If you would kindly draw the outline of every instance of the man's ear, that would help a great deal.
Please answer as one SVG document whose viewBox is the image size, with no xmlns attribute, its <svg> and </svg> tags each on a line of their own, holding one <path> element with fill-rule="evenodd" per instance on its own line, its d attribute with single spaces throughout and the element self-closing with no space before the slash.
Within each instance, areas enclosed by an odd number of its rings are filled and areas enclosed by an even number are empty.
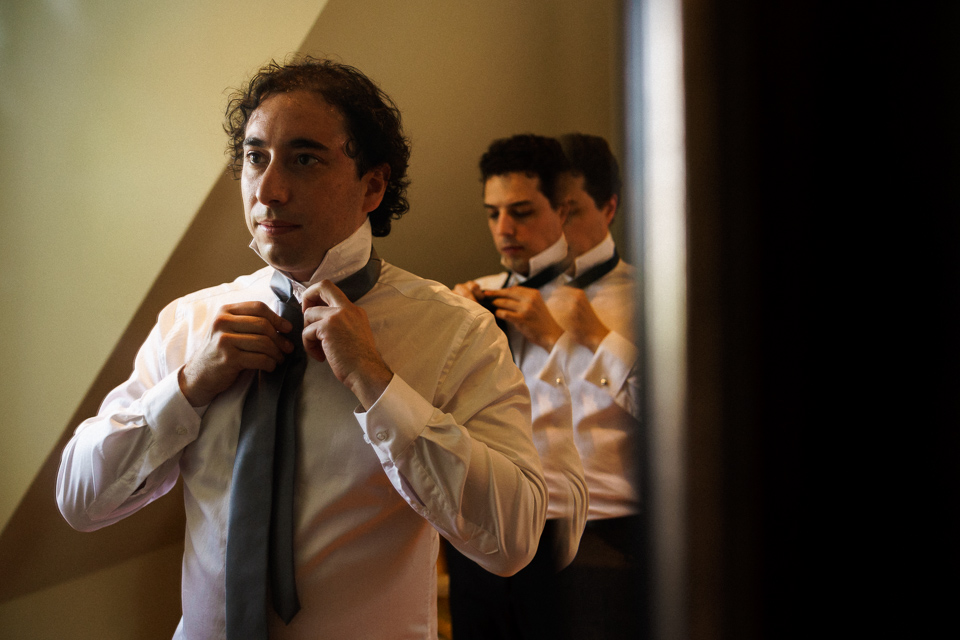
<svg viewBox="0 0 960 640">
<path fill-rule="evenodd" d="M 618 206 L 618 195 L 612 195 L 608 201 L 604 205 L 601 209 L 601 212 L 605 220 L 608 227 L 611 225 L 615 217 Z"/>
<path fill-rule="evenodd" d="M 372 168 L 361 178 L 361 182 L 365 184 L 364 205 L 364 212 L 368 214 L 379 206 L 383 198 L 391 173 L 391 169 L 389 164 L 385 163 Z"/>
</svg>

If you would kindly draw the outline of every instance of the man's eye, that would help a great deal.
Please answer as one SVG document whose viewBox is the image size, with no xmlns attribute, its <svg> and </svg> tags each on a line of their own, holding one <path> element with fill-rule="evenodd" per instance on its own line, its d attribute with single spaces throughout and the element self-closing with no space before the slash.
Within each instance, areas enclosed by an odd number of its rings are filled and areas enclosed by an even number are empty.
<svg viewBox="0 0 960 640">
<path fill-rule="evenodd" d="M 532 214 L 532 210 L 523 209 L 525 210 L 513 210 L 511 213 L 512 217 L 516 218 L 520 218 L 528 216 Z"/>
<path fill-rule="evenodd" d="M 296 157 L 296 163 L 301 166 L 311 166 L 320 161 L 316 157 L 306 154 L 301 154 Z"/>
<path fill-rule="evenodd" d="M 245 156 L 246 161 L 250 164 L 258 164 L 263 161 L 263 154 L 259 152 L 255 151 L 248 151 Z"/>
</svg>

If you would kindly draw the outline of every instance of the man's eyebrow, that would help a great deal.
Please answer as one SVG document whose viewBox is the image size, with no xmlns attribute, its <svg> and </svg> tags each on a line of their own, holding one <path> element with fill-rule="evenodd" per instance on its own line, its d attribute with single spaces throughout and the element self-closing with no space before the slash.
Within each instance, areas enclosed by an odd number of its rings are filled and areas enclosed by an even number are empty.
<svg viewBox="0 0 960 640">
<path fill-rule="evenodd" d="M 517 201 L 508 203 L 503 207 L 508 208 L 514 208 L 526 206 L 532 206 L 532 201 L 528 200 L 521 201 Z M 496 205 L 488 203 L 484 203 L 484 208 L 492 208 L 494 209 L 499 208 Z"/>
<path fill-rule="evenodd" d="M 329 147 L 315 140 L 307 138 L 297 138 L 290 141 L 288 145 L 292 148 L 301 149 L 313 149 L 323 151 L 329 150 Z"/>
<path fill-rule="evenodd" d="M 308 138 L 296 138 L 288 142 L 288 147 L 296 149 L 312 149 L 322 151 L 330 150 L 328 146 L 323 144 L 318 141 Z M 252 136 L 244 139 L 243 146 L 248 147 L 262 147 L 266 146 L 263 140 L 256 137 Z"/>
</svg>

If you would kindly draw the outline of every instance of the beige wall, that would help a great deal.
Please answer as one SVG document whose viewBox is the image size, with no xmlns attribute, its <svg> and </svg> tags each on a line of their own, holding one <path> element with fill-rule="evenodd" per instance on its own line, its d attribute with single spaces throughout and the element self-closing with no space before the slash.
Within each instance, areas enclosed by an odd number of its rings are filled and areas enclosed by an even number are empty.
<svg viewBox="0 0 960 640">
<path fill-rule="evenodd" d="M 285 10 L 261 24 L 262 1 L 171 0 L 162 2 L 4 0 L 0 5 L 0 212 L 3 228 L 0 258 L 0 327 L 0 352 L 5 372 L 0 383 L 0 526 L 5 524 L 193 216 L 222 170 L 224 138 L 220 125 L 224 88 L 236 83 L 266 58 L 297 48 L 325 2 L 321 0 L 285 1 Z"/>
<path fill-rule="evenodd" d="M 146 3 L 135 11 L 118 0 L 97 5 L 19 2 L 0 4 L 0 129 L 6 153 L 0 155 L 0 206 L 9 239 L 1 256 L 5 332 L 0 343 L 6 374 L 0 382 L 0 527 L 0 575 L 9 576 L 0 587 L 0 638 L 8 628 L 28 628 L 27 612 L 67 612 L 57 602 L 89 593 L 91 613 L 78 606 L 68 627 L 100 628 L 98 589 L 116 579 L 123 619 L 135 619 L 145 605 L 140 592 L 123 587 L 132 576 L 175 575 L 182 518 L 176 495 L 94 535 L 74 533 L 60 520 L 53 502 L 53 484 L 62 441 L 81 418 L 93 412 L 106 390 L 126 376 L 134 353 L 160 307 L 176 295 L 248 271 L 257 261 L 247 249 L 236 184 L 223 176 L 222 88 L 236 85 L 262 62 L 294 50 L 335 56 L 372 76 L 399 103 L 412 144 L 410 212 L 377 247 L 386 260 L 449 284 L 499 268 L 480 205 L 476 161 L 491 139 L 526 131 L 551 135 L 576 130 L 604 135 L 620 150 L 619 1 L 520 3 L 503 0 L 454 4 L 437 0 L 295 2 L 276 15 L 264 16 L 261 3 L 234 1 L 219 13 L 215 2 Z M 176 619 L 176 585 L 159 577 L 161 619 Z M 132 638 L 123 621 L 111 637 Z M 51 12 L 53 6 L 74 7 L 70 16 Z M 38 627 L 17 637 L 47 637 Z M 172 627 L 144 636 L 168 638 Z"/>
<path fill-rule="evenodd" d="M 418 274 L 450 284 L 500 269 L 481 208 L 477 161 L 492 139 L 524 132 L 556 135 L 575 130 L 607 136 L 618 150 L 621 135 L 619 3 L 610 0 L 530 2 L 504 0 L 446 3 L 433 0 L 358 2 L 331 0 L 304 44 L 304 52 L 334 54 L 377 79 L 403 110 L 406 130 L 412 141 L 410 213 L 388 238 L 376 244 L 382 256 Z"/>
<path fill-rule="evenodd" d="M 0 605 L 0 638 L 12 640 L 149 640 L 153 638 L 169 640 L 180 618 L 179 586 L 180 582 L 179 560 L 182 556 L 183 544 L 165 546 L 131 560 L 66 581 L 44 590 L 26 595 Z"/>
</svg>

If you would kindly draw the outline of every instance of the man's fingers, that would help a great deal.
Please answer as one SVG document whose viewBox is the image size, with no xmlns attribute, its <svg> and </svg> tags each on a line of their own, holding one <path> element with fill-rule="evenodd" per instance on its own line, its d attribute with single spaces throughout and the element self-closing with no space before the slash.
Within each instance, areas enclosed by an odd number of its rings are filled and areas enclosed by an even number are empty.
<svg viewBox="0 0 960 640">
<path fill-rule="evenodd" d="M 288 333 L 292 328 L 291 323 L 280 316 L 266 303 L 258 301 L 248 301 L 224 306 L 221 310 L 227 314 L 239 317 L 253 317 L 260 318 L 268 322 L 277 331 L 281 333 Z"/>
<path fill-rule="evenodd" d="M 199 348 L 185 364 L 178 379 L 181 390 L 192 406 L 204 406 L 233 383 L 242 371 L 250 369 L 272 371 L 292 349 L 292 343 L 280 336 L 266 318 L 255 316 L 234 316 L 229 311 L 221 310 L 214 322 L 216 327 Z"/>
<path fill-rule="evenodd" d="M 501 289 L 485 290 L 481 291 L 483 295 L 488 298 L 505 298 L 516 299 L 522 294 L 518 292 L 519 287 L 510 287 L 512 288 Z"/>
<path fill-rule="evenodd" d="M 517 301 L 530 301 L 540 297 L 540 292 L 536 289 L 525 287 L 521 287 L 517 286 L 503 289 L 489 290 L 485 290 L 483 293 L 485 297 L 493 299 L 507 299 Z"/>
<path fill-rule="evenodd" d="M 471 300 L 478 301 L 483 297 L 483 291 L 476 282 L 471 281 L 458 284 L 453 287 L 452 291 L 456 294 Z"/>
<path fill-rule="evenodd" d="M 273 371 L 282 360 L 282 356 L 278 358 L 272 356 L 264 353 L 250 352 L 243 351 L 238 353 L 236 362 L 241 370 L 254 370 Z"/>
<path fill-rule="evenodd" d="M 279 328 L 267 318 L 260 316 L 243 316 L 224 314 L 216 318 L 213 326 L 214 332 L 219 333 L 222 337 L 233 336 L 261 336 L 268 339 L 279 349 L 287 353 L 293 351 L 293 344 L 281 332 L 289 332 L 293 327 L 288 321 L 274 314 L 282 323 L 283 328 Z"/>
<path fill-rule="evenodd" d="M 246 333 L 263 335 L 265 336 L 278 333 L 278 329 L 270 321 L 263 317 L 225 314 L 215 318 L 213 325 L 213 332 L 236 333 Z M 289 332 L 292 327 L 287 322 Z"/>
<path fill-rule="evenodd" d="M 540 293 L 535 289 L 519 287 L 513 287 L 505 289 L 485 291 L 486 296 L 491 299 L 494 306 L 500 309 L 505 309 L 515 311 L 519 311 L 532 308 L 540 297 Z"/>
<path fill-rule="evenodd" d="M 340 307 L 351 304 L 347 297 L 335 284 L 328 280 L 323 280 L 308 288 L 304 293 L 302 302 L 304 311 L 312 307 L 319 306 Z"/>
<path fill-rule="evenodd" d="M 318 337 L 316 327 L 307 326 L 304 330 L 302 336 L 304 347 L 306 352 L 318 361 L 323 362 L 326 357 L 323 347 L 322 340 Z"/>
<path fill-rule="evenodd" d="M 217 351 L 221 354 L 219 360 L 231 370 L 238 372 L 245 369 L 253 369 L 272 370 L 276 364 L 283 361 L 285 354 L 290 352 L 280 348 L 273 340 L 264 336 L 253 334 L 223 334 L 217 340 Z"/>
<path fill-rule="evenodd" d="M 524 301 L 505 297 L 492 298 L 492 305 L 498 309 L 513 311 L 517 311 L 524 306 Z"/>
</svg>

